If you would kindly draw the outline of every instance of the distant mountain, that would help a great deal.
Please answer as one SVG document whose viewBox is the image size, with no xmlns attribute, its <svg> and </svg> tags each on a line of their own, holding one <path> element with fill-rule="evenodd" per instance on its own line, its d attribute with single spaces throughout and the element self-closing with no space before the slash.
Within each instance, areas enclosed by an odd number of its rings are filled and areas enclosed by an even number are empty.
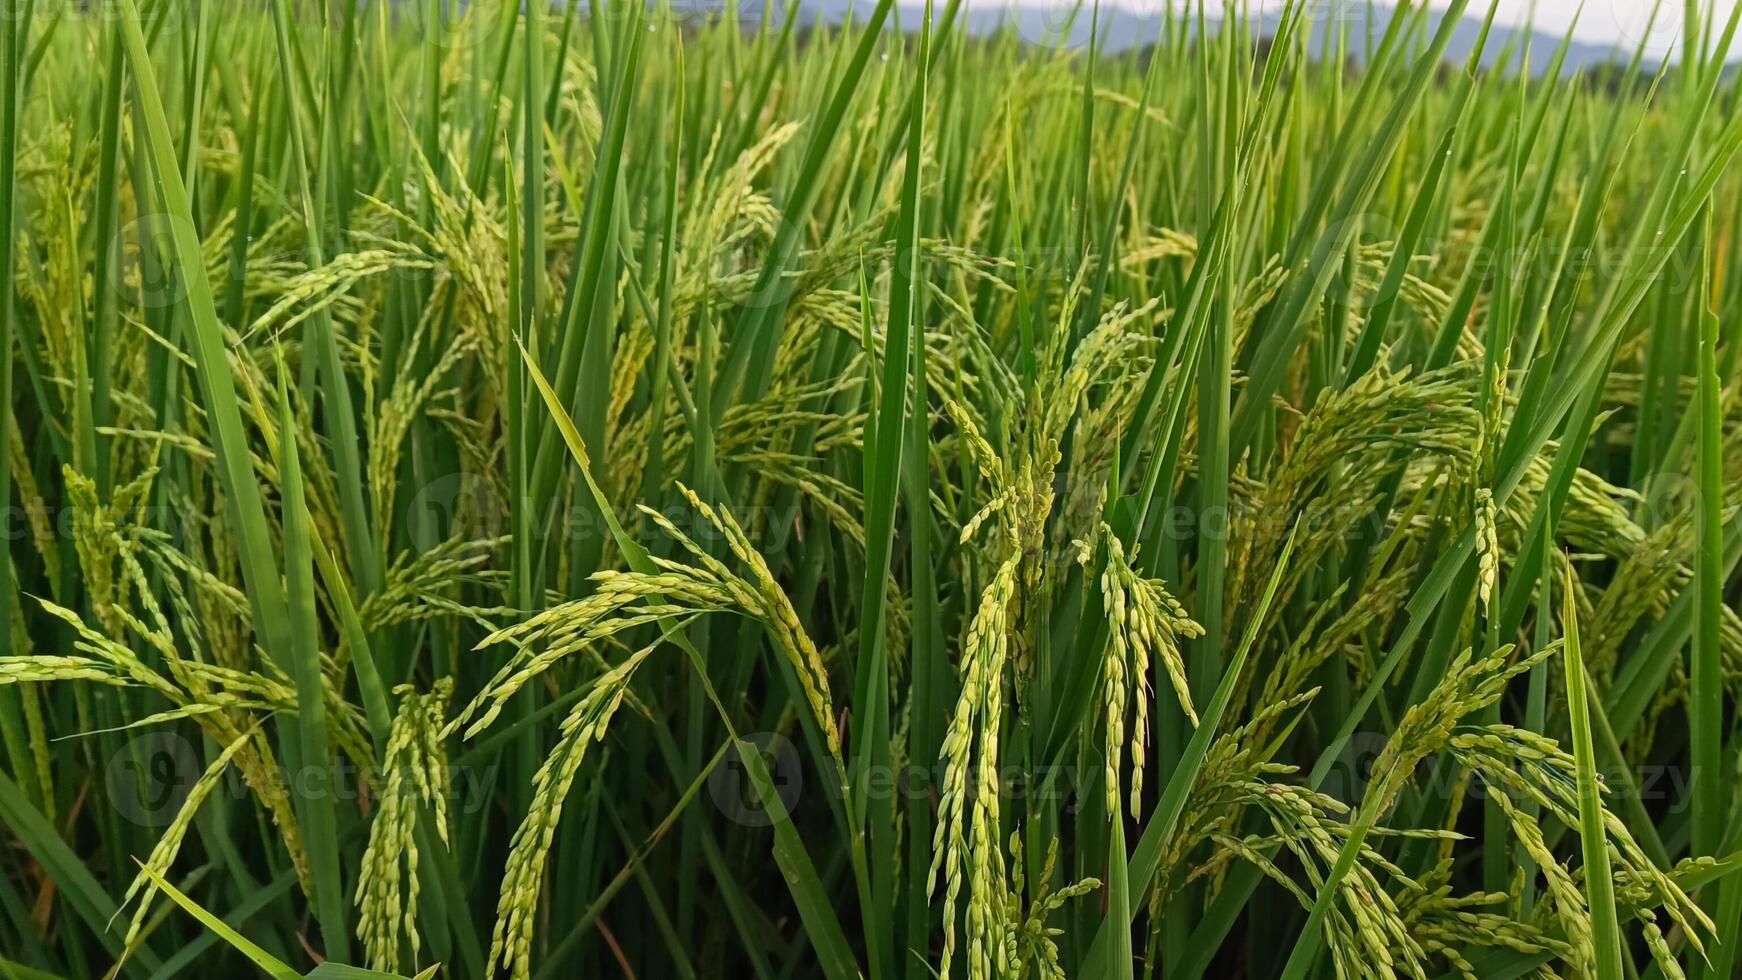
<svg viewBox="0 0 1742 980">
<path fill-rule="evenodd" d="M 1048 5 L 1018 3 L 1006 6 L 968 0 L 963 19 L 970 33 L 991 35 L 1004 25 L 1012 26 L 1025 40 L 1038 45 L 1086 46 L 1090 38 L 1090 2 L 1085 2 L 1074 22 L 1066 23 L 1072 5 L 1065 2 Z M 1099 27 L 1103 51 L 1125 51 L 1155 42 L 1164 19 L 1160 13 L 1134 11 L 1109 4 L 1101 8 Z M 1484 49 L 1482 63 L 1491 67 L 1510 42 L 1513 46 L 1512 65 L 1523 62 L 1523 46 L 1528 45 L 1531 74 L 1546 71 L 1562 39 L 1557 35 L 1496 24 Z M 1358 62 L 1370 44 L 1377 44 L 1394 8 L 1339 3 L 1347 40 L 1349 56 Z M 1563 70 L 1566 74 L 1607 64 L 1626 63 L 1632 50 L 1574 40 L 1569 46 Z M 804 20 L 838 23 L 850 14 L 862 18 L 875 0 L 801 0 Z M 1445 55 L 1447 62 L 1463 64 L 1474 48 L 1482 27 L 1481 19 L 1466 17 L 1456 28 Z M 1328 16 L 1313 20 L 1312 48 L 1316 52 L 1328 52 L 1337 24 Z M 923 4 L 914 0 L 898 0 L 898 16 L 903 26 L 915 25 L 923 15 Z M 1268 34 L 1276 28 L 1279 14 L 1268 10 L 1259 20 L 1259 29 Z M 1211 31 L 1220 26 L 1213 19 L 1206 24 Z"/>
</svg>

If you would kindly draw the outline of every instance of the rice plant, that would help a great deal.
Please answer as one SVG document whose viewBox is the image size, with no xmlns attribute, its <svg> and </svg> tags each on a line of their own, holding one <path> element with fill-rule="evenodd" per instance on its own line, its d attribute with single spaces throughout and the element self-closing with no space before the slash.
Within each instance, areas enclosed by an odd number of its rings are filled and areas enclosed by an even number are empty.
<svg viewBox="0 0 1742 980">
<path fill-rule="evenodd" d="M 272 976 L 822 978 L 1735 977 L 1742 938 L 1742 584 L 1742 167 L 1742 76 L 1729 67 L 1740 16 L 1690 0 L 1675 57 L 1641 42 L 1601 71 L 1576 71 L 1478 4 L 1369 6 L 1169 5 L 1137 46 L 1095 4 L 992 31 L 961 2 L 863 0 L 843 22 L 797 2 L 696 11 L 643 2 L 0 0 L 0 268 L 0 489 L 10 521 L 0 561 L 0 975 L 23 978 Z"/>
</svg>

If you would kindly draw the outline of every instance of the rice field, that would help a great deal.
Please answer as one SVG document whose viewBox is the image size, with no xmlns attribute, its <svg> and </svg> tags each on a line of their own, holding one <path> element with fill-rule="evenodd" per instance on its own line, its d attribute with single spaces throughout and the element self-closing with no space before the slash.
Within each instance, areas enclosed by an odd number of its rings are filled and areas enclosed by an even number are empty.
<svg viewBox="0 0 1742 980">
<path fill-rule="evenodd" d="M 0 0 L 0 268 L 0 492 L 8 521 L 0 563 L 0 971 L 9 980 L 202 977 L 1113 978 L 1734 978 L 1742 939 L 1742 582 L 1742 76 L 1728 67 L 1739 19 L 1689 0 L 1677 58 L 1641 44 L 1579 72 L 1480 5 L 1177 7 L 1142 46 L 1119 42 L 1094 4 L 1059 11 L 1047 30 L 969 31 L 962 0 L 862 0 L 845 24 L 793 4 L 704 12 L 659 2 Z"/>
</svg>

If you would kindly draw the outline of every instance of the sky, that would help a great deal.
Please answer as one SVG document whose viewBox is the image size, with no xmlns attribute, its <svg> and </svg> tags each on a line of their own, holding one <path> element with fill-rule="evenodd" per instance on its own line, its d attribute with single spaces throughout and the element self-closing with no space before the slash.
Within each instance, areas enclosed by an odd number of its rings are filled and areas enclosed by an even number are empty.
<svg viewBox="0 0 1742 980">
<path fill-rule="evenodd" d="M 1678 44 L 1683 22 L 1684 0 L 1665 0 L 1654 24 L 1651 20 L 1652 0 L 1583 0 L 1536 0 L 1535 24 L 1539 28 L 1559 36 L 1577 19 L 1576 38 L 1593 43 L 1614 44 L 1631 47 L 1643 37 L 1648 39 L 1654 51 L 1666 49 Z M 1524 0 L 1502 0 L 1498 17 L 1520 25 L 1528 19 L 1530 4 Z M 1729 15 L 1738 0 L 1701 0 L 1709 8 L 1715 2 L 1720 15 Z M 1445 7 L 1449 0 L 1429 0 L 1430 6 Z M 1473 1 L 1469 6 L 1473 10 L 1484 5 Z"/>
<path fill-rule="evenodd" d="M 1613 45 L 1630 48 L 1645 38 L 1649 51 L 1666 52 L 1680 41 L 1685 0 L 1664 0 L 1655 24 L 1650 18 L 1653 0 L 1534 0 L 1501 0 L 1496 21 L 1519 26 L 1531 19 L 1531 7 L 1535 8 L 1534 25 L 1539 29 L 1558 36 L 1577 20 L 1576 39 L 1587 43 Z M 1366 0 L 1309 0 L 1324 11 L 1343 10 L 1358 16 Z M 1159 9 L 1170 0 L 1111 0 L 1122 6 L 1135 9 Z M 1720 16 L 1727 16 L 1741 0 L 1699 0 L 1708 9 L 1715 5 Z M 1469 0 L 1467 16 L 1480 17 L 1486 13 L 1487 0 Z M 1452 0 L 1425 0 L 1431 8 L 1449 7 Z M 1262 5 L 1280 8 L 1283 0 L 1247 0 Z M 1019 5 L 1025 0 L 1005 0 Z M 1172 0 L 1182 5 L 1186 0 Z M 1218 5 L 1211 0 L 1212 10 Z"/>
</svg>

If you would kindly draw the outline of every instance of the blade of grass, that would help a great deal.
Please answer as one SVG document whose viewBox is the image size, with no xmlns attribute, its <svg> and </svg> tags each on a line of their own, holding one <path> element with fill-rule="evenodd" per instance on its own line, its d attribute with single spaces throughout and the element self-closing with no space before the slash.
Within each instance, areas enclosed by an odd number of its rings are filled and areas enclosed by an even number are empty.
<svg viewBox="0 0 1742 980">
<path fill-rule="evenodd" d="M 140 871 L 161 891 L 213 933 L 218 935 L 273 980 L 301 980 L 301 975 L 232 928 L 221 919 L 193 901 L 155 871 L 143 862 L 139 862 Z"/>
<path fill-rule="evenodd" d="M 1590 952 L 1597 980 L 1620 980 L 1624 976 L 1622 945 L 1606 834 L 1601 784 L 1597 772 L 1586 684 L 1586 672 L 1579 640 L 1578 612 L 1570 565 L 1564 565 L 1562 611 L 1565 642 L 1563 653 L 1571 735 L 1577 775 L 1579 827 L 1584 859 L 1586 899 L 1592 922 L 1592 948 Z"/>
<path fill-rule="evenodd" d="M 898 830 L 892 793 L 870 793 L 870 779 L 891 769 L 890 668 L 885 605 L 904 460 L 908 454 L 907 425 L 922 425 L 924 415 L 910 423 L 908 416 L 911 375 L 923 361 L 923 331 L 917 319 L 919 289 L 923 288 L 919 242 L 920 201 L 931 35 L 932 4 L 927 0 L 919 41 L 919 63 L 909 104 L 907 151 L 896 230 L 894 266 L 889 295 L 889 317 L 875 425 L 866 447 L 864 477 L 866 553 L 854 697 L 857 711 L 852 743 L 853 820 L 869 840 L 870 880 L 862 898 L 868 971 L 873 979 L 894 976 L 893 922 L 888 915 L 894 903 L 895 846 Z M 925 510 L 911 515 L 913 521 L 925 520 Z M 922 335 L 919 344 L 912 340 L 915 331 Z"/>
<path fill-rule="evenodd" d="M 376 539 L 370 524 L 360 450 L 361 444 L 348 380 L 344 372 L 328 308 L 322 307 L 308 318 L 303 347 L 317 357 L 323 382 L 318 391 L 326 409 L 320 416 L 326 421 L 328 442 L 332 450 L 347 544 L 346 555 L 365 597 L 380 588 L 380 571 L 376 553 Z M 318 269 L 325 264 L 321 200 L 312 190 L 301 112 L 293 97 L 285 117 L 290 141 L 289 150 L 298 189 L 309 267 Z M 297 91 L 292 73 L 291 20 L 282 0 L 273 0 L 272 11 L 280 68 L 281 88 L 288 93 Z"/>
<path fill-rule="evenodd" d="M 284 555 L 292 644 L 292 671 L 297 697 L 296 737 L 300 739 L 301 769 L 292 783 L 296 797 L 298 819 L 308 849 L 325 958 L 341 962 L 348 958 L 349 932 L 346 922 L 346 893 L 342 887 L 336 811 L 326 709 L 326 690 L 322 668 L 314 582 L 314 561 L 297 439 L 296 419 L 280 363 L 279 396 Z"/>
<path fill-rule="evenodd" d="M 155 182 L 164 201 L 175 270 L 192 330 L 195 368 L 211 429 L 225 498 L 236 529 L 241 569 L 256 628 L 262 632 L 266 650 L 288 668 L 291 658 L 287 611 L 258 481 L 252 463 L 221 326 L 218 318 L 186 187 L 182 182 L 148 47 L 134 0 L 120 0 L 120 21 L 137 94 L 137 103 L 146 123 L 146 138 Z"/>
<path fill-rule="evenodd" d="M 1698 421 L 1694 581 L 1694 636 L 1690 651 L 1689 734 L 1691 752 L 1692 854 L 1718 857 L 1726 811 L 1724 785 L 1729 777 L 1723 753 L 1724 684 L 1721 672 L 1721 626 L 1724 588 L 1722 508 L 1723 488 L 1723 425 L 1717 365 L 1719 321 L 1706 302 L 1703 288 L 1698 317 L 1697 387 L 1696 393 Z"/>
<path fill-rule="evenodd" d="M 856 94 L 870 56 L 880 42 L 880 32 L 894 5 L 893 0 L 879 0 L 862 27 L 862 33 L 851 60 L 836 79 L 825 109 L 811 131 L 796 180 L 782 204 L 782 219 L 748 302 L 738 320 L 712 396 L 714 416 L 719 416 L 735 399 L 755 355 L 772 348 L 772 336 L 784 314 L 790 287 L 785 277 L 801 246 L 803 230 L 820 191 L 821 176 L 844 118 Z"/>
</svg>

